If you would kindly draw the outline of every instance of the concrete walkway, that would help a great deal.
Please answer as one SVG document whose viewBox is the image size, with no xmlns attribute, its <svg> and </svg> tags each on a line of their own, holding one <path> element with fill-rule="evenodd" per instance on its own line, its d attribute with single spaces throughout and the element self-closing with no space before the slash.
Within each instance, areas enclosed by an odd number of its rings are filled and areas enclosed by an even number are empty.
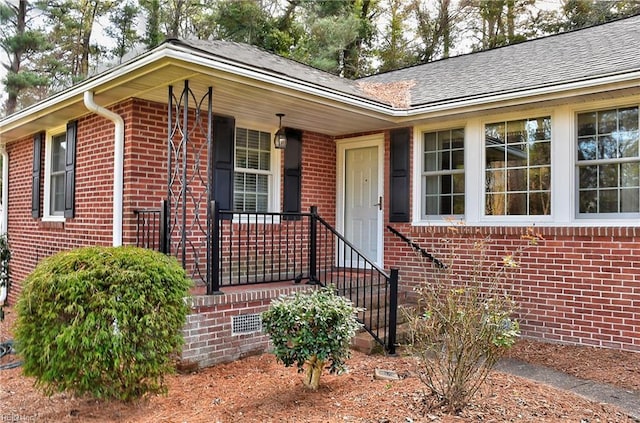
<svg viewBox="0 0 640 423">
<path fill-rule="evenodd" d="M 530 364 L 519 360 L 511 359 L 502 359 L 494 369 L 507 373 L 544 383 L 560 389 L 572 392 L 593 401 L 610 404 L 618 407 L 621 411 L 625 412 L 633 419 L 640 423 L 640 391 L 619 388 L 611 385 L 581 379 L 546 367 Z"/>
</svg>

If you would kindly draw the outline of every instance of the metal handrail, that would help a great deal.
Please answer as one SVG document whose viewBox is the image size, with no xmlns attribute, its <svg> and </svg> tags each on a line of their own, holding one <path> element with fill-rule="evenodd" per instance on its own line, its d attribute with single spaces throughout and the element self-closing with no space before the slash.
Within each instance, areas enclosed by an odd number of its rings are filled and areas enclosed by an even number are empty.
<svg viewBox="0 0 640 423">
<path fill-rule="evenodd" d="M 318 214 L 315 205 L 308 213 L 276 212 L 250 212 L 226 210 L 220 211 L 213 201 L 210 206 L 213 218 L 211 250 L 212 266 L 211 282 L 207 289 L 208 294 L 218 294 L 224 286 L 256 284 L 292 280 L 298 283 L 305 280 L 310 284 L 334 285 L 340 294 L 351 299 L 356 307 L 363 307 L 368 310 L 360 313 L 359 318 L 368 332 L 391 353 L 395 353 L 397 309 L 398 271 L 393 269 L 390 274 L 364 255 L 354 244 L 349 241 Z"/>
<path fill-rule="evenodd" d="M 417 252 L 421 254 L 422 257 L 427 259 L 431 261 L 437 267 L 441 269 L 445 269 L 448 267 L 442 262 L 436 258 L 419 245 L 391 226 L 387 224 L 387 229 L 406 243 Z"/>
</svg>

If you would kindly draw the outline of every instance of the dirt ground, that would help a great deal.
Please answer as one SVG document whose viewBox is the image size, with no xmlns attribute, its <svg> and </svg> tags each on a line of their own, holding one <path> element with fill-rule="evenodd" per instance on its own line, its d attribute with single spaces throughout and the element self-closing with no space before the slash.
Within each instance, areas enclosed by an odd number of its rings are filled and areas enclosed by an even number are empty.
<svg viewBox="0 0 640 423">
<path fill-rule="evenodd" d="M 46 397 L 33 387 L 33 380 L 22 376 L 20 368 L 0 371 L 0 421 L 63 422 L 367 422 L 375 423 L 416 422 L 629 422 L 633 421 L 612 407 L 588 401 L 572 394 L 538 383 L 500 372 L 492 372 L 484 389 L 475 396 L 471 405 L 458 416 L 448 415 L 441 410 L 431 408 L 426 389 L 415 375 L 415 365 L 409 357 L 367 356 L 355 351 L 348 362 L 349 372 L 341 375 L 323 374 L 319 391 L 312 392 L 302 388 L 302 376 L 293 368 L 285 368 L 269 353 L 183 375 L 170 375 L 166 381 L 170 392 L 165 396 L 154 396 L 134 403 L 104 402 L 62 394 Z M 522 340 L 510 351 L 510 356 L 559 369 L 582 378 L 600 381 L 631 389 L 640 390 L 640 354 L 583 347 L 568 347 Z M 376 368 L 396 371 L 402 378 L 397 381 L 374 380 L 373 373 Z M 0 324 L 0 341 L 10 338 L 9 324 L 13 319 L 9 309 L 9 318 Z M 3 365 L 14 356 L 0 360 Z"/>
</svg>

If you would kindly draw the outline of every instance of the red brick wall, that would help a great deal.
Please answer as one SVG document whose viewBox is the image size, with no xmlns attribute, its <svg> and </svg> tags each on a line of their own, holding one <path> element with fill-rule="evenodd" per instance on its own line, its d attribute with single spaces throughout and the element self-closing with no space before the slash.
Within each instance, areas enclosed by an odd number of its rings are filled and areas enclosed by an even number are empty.
<svg viewBox="0 0 640 423">
<path fill-rule="evenodd" d="M 555 342 L 589 345 L 640 352 L 640 228 L 574 228 L 536 227 L 535 231 L 545 238 L 536 245 L 529 245 L 521 236 L 526 234 L 526 228 L 482 227 L 457 227 L 456 232 L 444 227 L 412 227 L 408 224 L 390 224 L 438 258 L 452 263 L 456 277 L 470 279 L 479 258 L 474 242 L 485 240 L 488 246 L 487 265 L 500 266 L 504 256 L 514 253 L 519 266 L 507 280 L 506 288 L 516 301 L 523 336 Z M 386 266 L 400 268 L 400 282 L 405 293 L 409 298 L 414 287 L 426 280 L 437 281 L 443 273 L 430 263 L 419 259 L 416 253 L 394 235 L 386 232 Z"/>
<path fill-rule="evenodd" d="M 113 124 L 100 116 L 90 115 L 79 119 L 76 152 L 76 202 L 75 217 L 64 222 L 42 222 L 41 218 L 35 219 L 31 217 L 31 209 L 33 142 L 31 137 L 7 145 L 10 166 L 9 183 L 8 227 L 12 257 L 10 266 L 13 285 L 8 297 L 12 303 L 18 296 L 20 283 L 33 269 L 38 261 L 59 251 L 87 245 L 110 245 L 112 240 L 113 144 Z M 43 147 L 43 163 L 41 175 L 41 210 L 43 205 L 44 179 L 44 144 Z M 113 110 L 127 118 L 127 105 L 120 105 Z"/>
<path fill-rule="evenodd" d="M 312 205 L 317 205 L 319 215 L 332 224 L 335 224 L 336 190 L 336 148 L 335 143 L 331 137 L 316 133 L 304 132 L 302 144 L 302 211 L 307 213 Z"/>
<path fill-rule="evenodd" d="M 123 208 L 123 245 L 136 245 L 136 223 L 134 209 L 152 209 L 159 208 L 162 200 L 167 197 L 167 105 L 137 99 L 127 101 L 127 109 L 129 113 L 126 121 L 124 179 Z"/>
<path fill-rule="evenodd" d="M 197 296 L 190 298 L 191 313 L 183 330 L 183 334 L 185 341 L 181 357 L 184 366 L 193 365 L 200 367 L 205 367 L 224 362 L 232 361 L 249 355 L 262 353 L 269 348 L 269 336 L 261 332 L 242 334 L 232 334 L 232 317 L 250 314 L 258 314 L 266 310 L 273 299 L 298 291 L 313 289 L 306 285 L 281 285 L 277 286 L 268 285 L 234 288 L 226 288 L 224 295 L 206 296 Z"/>
</svg>

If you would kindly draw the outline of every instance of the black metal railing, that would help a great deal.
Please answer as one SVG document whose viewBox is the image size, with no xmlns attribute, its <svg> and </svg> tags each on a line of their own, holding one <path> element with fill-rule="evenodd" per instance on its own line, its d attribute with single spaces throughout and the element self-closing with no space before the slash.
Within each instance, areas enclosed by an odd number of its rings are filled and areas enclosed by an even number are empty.
<svg viewBox="0 0 640 423">
<path fill-rule="evenodd" d="M 441 269 L 444 269 L 448 266 L 428 252 L 423 248 L 419 245 L 397 230 L 391 226 L 387 224 L 387 229 L 402 240 L 415 251 L 425 258 L 432 262 L 435 266 Z"/>
<path fill-rule="evenodd" d="M 355 306 L 364 309 L 357 315 L 366 330 L 391 354 L 395 353 L 397 316 L 398 272 L 395 268 L 388 274 L 362 253 L 318 215 L 316 206 L 308 213 L 265 213 L 226 211 L 219 210 L 216 203 L 212 202 L 211 282 L 207 289 L 208 294 L 216 294 L 225 286 L 244 285 L 291 280 L 297 283 L 321 284 L 334 286 L 338 293 L 350 299 Z"/>
<path fill-rule="evenodd" d="M 363 254 L 323 219 L 315 214 L 317 236 L 316 241 L 318 245 L 316 259 L 318 265 L 315 271 L 316 277 L 324 283 L 335 286 L 339 294 L 350 299 L 355 306 L 363 309 L 358 316 L 366 331 L 391 354 L 395 354 L 397 322 L 398 294 L 398 269 L 391 269 L 389 274 Z"/>
<path fill-rule="evenodd" d="M 136 246 L 156 250 L 165 253 L 167 252 L 165 230 L 166 232 L 166 200 L 163 200 L 160 208 L 156 209 L 138 209 L 133 211 L 136 218 Z"/>
</svg>

